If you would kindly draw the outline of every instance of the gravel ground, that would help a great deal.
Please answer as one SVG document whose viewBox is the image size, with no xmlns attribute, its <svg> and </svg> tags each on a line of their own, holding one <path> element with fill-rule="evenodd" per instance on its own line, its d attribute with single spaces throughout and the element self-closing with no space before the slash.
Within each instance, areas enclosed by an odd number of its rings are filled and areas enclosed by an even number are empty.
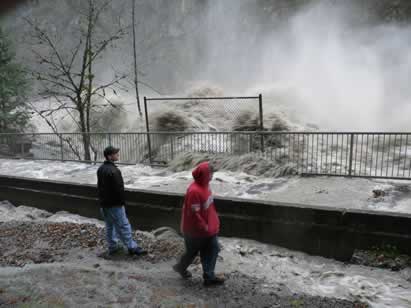
<svg viewBox="0 0 411 308">
<path fill-rule="evenodd" d="M 208 288 L 203 287 L 201 278 L 201 266 L 197 263 L 192 266 L 193 278 L 189 280 L 182 280 L 170 268 L 183 249 L 183 243 L 180 237 L 170 228 L 160 228 L 150 233 L 136 231 L 135 237 L 142 247 L 148 250 L 149 254 L 143 257 L 129 257 L 125 252 L 113 258 L 98 257 L 106 250 L 103 235 L 105 230 L 92 224 L 8 221 L 0 224 L 0 307 L 254 307 L 369 307 L 365 304 L 339 299 L 293 293 L 284 285 L 273 285 L 262 279 L 246 275 L 238 271 L 232 271 L 224 274 L 227 279 L 225 286 Z M 220 258 L 219 263 L 225 262 Z"/>
</svg>

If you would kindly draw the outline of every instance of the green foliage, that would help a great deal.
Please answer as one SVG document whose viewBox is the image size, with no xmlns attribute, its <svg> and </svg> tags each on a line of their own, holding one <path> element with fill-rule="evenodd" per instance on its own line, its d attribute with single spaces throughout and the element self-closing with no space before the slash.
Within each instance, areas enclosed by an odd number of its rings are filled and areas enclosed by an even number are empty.
<svg viewBox="0 0 411 308">
<path fill-rule="evenodd" d="M 10 49 L 10 42 L 2 30 L 0 28 L 0 133 L 9 132 L 22 132 L 28 125 L 30 117 L 25 99 L 25 95 L 27 91 L 28 84 L 24 74 L 20 65 L 14 62 L 14 55 Z"/>
<path fill-rule="evenodd" d="M 395 245 L 385 244 L 387 245 L 376 246 L 372 247 L 372 249 L 371 251 L 377 255 L 382 255 L 388 258 L 395 258 L 401 255 L 401 254 L 398 249 Z"/>
<path fill-rule="evenodd" d="M 290 303 L 292 307 L 296 308 L 303 307 L 303 301 L 300 299 L 292 299 Z"/>
</svg>

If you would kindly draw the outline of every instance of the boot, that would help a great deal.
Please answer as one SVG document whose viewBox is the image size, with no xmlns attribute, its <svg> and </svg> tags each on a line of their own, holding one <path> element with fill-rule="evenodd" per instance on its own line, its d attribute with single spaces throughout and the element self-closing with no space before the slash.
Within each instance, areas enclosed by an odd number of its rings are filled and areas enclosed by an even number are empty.
<svg viewBox="0 0 411 308">
<path fill-rule="evenodd" d="M 190 271 L 186 270 L 181 270 L 178 265 L 179 264 L 177 264 L 173 266 L 173 270 L 178 273 L 179 273 L 182 278 L 184 279 L 188 279 L 192 277 L 192 275 Z"/>
<path fill-rule="evenodd" d="M 210 286 L 219 285 L 223 285 L 225 281 L 225 279 L 221 277 L 213 277 L 215 278 L 208 279 L 204 279 L 204 286 Z"/>
</svg>

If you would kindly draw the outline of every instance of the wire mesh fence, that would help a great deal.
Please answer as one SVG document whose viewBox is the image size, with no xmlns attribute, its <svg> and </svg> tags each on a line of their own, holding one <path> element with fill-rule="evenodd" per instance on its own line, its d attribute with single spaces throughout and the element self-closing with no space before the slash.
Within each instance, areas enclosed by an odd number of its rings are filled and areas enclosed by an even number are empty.
<svg viewBox="0 0 411 308">
<path fill-rule="evenodd" d="M 0 158 L 25 158 L 36 159 L 85 161 L 84 141 L 87 137 L 92 162 L 100 162 L 104 160 L 103 151 L 106 146 L 113 145 L 120 148 L 120 163 L 131 164 L 142 163 L 160 165 L 165 165 L 185 153 L 217 154 L 224 156 L 238 156 L 251 153 L 254 160 L 266 159 L 277 165 L 286 165 L 293 168 L 300 174 L 405 179 L 411 179 L 411 133 L 372 133 L 366 132 L 356 133 L 334 132 L 271 132 L 253 131 L 235 132 L 179 132 L 102 133 L 83 134 L 79 133 L 45 134 L 0 134 Z M 151 150 L 147 147 L 150 139 Z"/>
<path fill-rule="evenodd" d="M 181 131 L 185 130 L 192 131 L 255 131 L 263 129 L 263 121 L 262 94 L 258 96 L 232 97 L 185 97 L 181 98 L 177 97 L 161 98 L 144 98 L 146 125 L 147 131 Z M 207 122 L 203 120 L 207 118 Z"/>
<path fill-rule="evenodd" d="M 144 104 L 146 128 L 146 132 L 159 131 L 157 132 L 190 131 L 211 131 L 215 132 L 234 131 L 263 131 L 263 111 L 262 94 L 258 96 L 228 97 L 174 97 L 150 98 L 144 97 Z M 152 156 L 153 151 L 157 152 L 159 141 L 158 139 L 164 139 L 165 135 L 158 135 L 152 141 L 151 134 L 147 134 L 147 140 L 150 162 L 153 163 Z M 265 147 L 261 139 L 261 147 Z"/>
</svg>

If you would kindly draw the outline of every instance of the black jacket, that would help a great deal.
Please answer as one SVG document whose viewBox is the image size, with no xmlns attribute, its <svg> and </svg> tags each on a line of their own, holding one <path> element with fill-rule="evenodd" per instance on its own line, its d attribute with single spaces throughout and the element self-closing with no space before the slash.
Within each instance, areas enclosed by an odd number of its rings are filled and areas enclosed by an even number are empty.
<svg viewBox="0 0 411 308">
<path fill-rule="evenodd" d="M 97 172 L 97 183 L 98 191 L 99 203 L 101 207 L 114 207 L 121 206 L 125 205 L 125 199 L 124 184 L 121 172 L 112 161 L 105 161 L 99 168 Z"/>
</svg>

